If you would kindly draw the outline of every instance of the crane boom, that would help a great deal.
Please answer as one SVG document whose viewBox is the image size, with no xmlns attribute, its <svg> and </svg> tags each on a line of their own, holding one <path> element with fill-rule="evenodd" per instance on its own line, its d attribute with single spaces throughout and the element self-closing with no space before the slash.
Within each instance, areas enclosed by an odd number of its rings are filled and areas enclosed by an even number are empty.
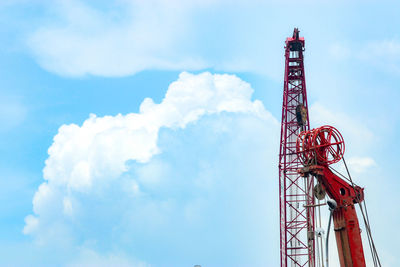
<svg viewBox="0 0 400 267">
<path fill-rule="evenodd" d="M 328 196 L 336 201 L 337 206 L 333 211 L 334 228 L 340 262 L 341 266 L 352 267 L 366 267 L 359 223 L 354 204 L 363 201 L 364 197 L 363 188 L 356 186 L 354 187 L 333 173 L 328 166 L 320 165 L 311 165 L 313 166 L 304 167 L 301 171 L 305 176 L 310 174 L 316 178 L 328 195 Z"/>
</svg>

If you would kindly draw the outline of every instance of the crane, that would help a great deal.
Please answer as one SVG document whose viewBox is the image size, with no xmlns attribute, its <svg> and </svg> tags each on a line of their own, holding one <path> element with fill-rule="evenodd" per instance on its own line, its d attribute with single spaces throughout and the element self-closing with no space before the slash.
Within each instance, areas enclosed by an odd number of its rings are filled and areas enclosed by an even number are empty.
<svg viewBox="0 0 400 267">
<path fill-rule="evenodd" d="M 366 230 L 374 266 L 381 266 L 372 236 L 364 196 L 364 189 L 354 183 L 348 170 L 344 157 L 345 145 L 342 136 L 338 130 L 331 126 L 326 125 L 310 130 L 303 58 L 305 39 L 299 36 L 299 30 L 295 28 L 292 37 L 286 39 L 285 52 L 285 70 L 279 164 L 280 220 L 280 240 L 281 266 L 324 266 L 322 247 L 322 238 L 316 229 L 316 216 L 322 216 L 317 208 L 327 203 L 331 212 L 327 232 L 328 239 L 331 220 L 333 218 L 335 234 L 340 264 L 343 267 L 365 267 L 366 264 L 359 222 L 356 211 L 355 204 L 359 204 Z M 343 160 L 348 177 L 335 170 L 330 165 Z M 326 238 L 326 267 L 328 267 L 328 243 Z M 320 201 L 328 198 L 326 202 L 320 205 Z M 317 198 L 318 204 L 314 203 Z M 318 256 L 316 260 L 316 249 Z"/>
</svg>

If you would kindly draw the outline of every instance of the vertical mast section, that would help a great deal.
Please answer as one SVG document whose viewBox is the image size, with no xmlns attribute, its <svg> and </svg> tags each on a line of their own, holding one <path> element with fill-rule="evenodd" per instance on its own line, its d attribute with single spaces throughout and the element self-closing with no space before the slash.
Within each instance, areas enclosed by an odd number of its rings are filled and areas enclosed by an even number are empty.
<svg viewBox="0 0 400 267">
<path fill-rule="evenodd" d="M 314 204 L 313 190 L 314 182 L 313 177 L 301 177 L 297 171 L 303 166 L 296 154 L 296 143 L 297 137 L 301 131 L 310 129 L 308 117 L 308 108 L 304 70 L 303 55 L 305 41 L 303 37 L 299 37 L 299 30 L 295 28 L 292 37 L 287 38 L 285 44 L 285 69 L 280 146 L 279 163 L 279 182 L 280 204 L 280 241 L 281 263 L 282 267 L 291 266 L 315 266 L 314 215 L 314 206 L 309 206 Z"/>
</svg>

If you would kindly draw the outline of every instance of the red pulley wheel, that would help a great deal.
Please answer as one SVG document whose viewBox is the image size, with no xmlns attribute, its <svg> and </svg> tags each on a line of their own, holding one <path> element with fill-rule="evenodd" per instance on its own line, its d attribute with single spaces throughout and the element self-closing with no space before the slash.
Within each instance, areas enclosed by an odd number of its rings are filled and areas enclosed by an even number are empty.
<svg viewBox="0 0 400 267">
<path fill-rule="evenodd" d="M 308 131 L 304 131 L 299 134 L 296 144 L 296 151 L 298 155 L 302 161 L 305 165 L 314 162 L 314 164 L 322 164 L 327 165 L 335 163 L 339 161 L 343 156 L 345 149 L 344 141 L 342 136 L 337 129 L 331 126 L 324 126 Z"/>
</svg>

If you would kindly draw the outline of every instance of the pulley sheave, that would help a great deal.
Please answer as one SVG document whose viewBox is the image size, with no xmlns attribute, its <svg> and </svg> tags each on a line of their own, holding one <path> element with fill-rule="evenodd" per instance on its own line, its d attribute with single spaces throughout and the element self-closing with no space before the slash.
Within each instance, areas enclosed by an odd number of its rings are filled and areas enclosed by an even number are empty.
<svg viewBox="0 0 400 267">
<path fill-rule="evenodd" d="M 345 146 L 343 138 L 339 131 L 335 128 L 331 126 L 323 126 L 318 128 L 307 131 L 301 132 L 298 137 L 296 143 L 296 151 L 299 158 L 300 158 L 304 165 L 313 164 L 318 164 L 327 165 L 335 163 L 342 159 L 345 150 Z"/>
</svg>

